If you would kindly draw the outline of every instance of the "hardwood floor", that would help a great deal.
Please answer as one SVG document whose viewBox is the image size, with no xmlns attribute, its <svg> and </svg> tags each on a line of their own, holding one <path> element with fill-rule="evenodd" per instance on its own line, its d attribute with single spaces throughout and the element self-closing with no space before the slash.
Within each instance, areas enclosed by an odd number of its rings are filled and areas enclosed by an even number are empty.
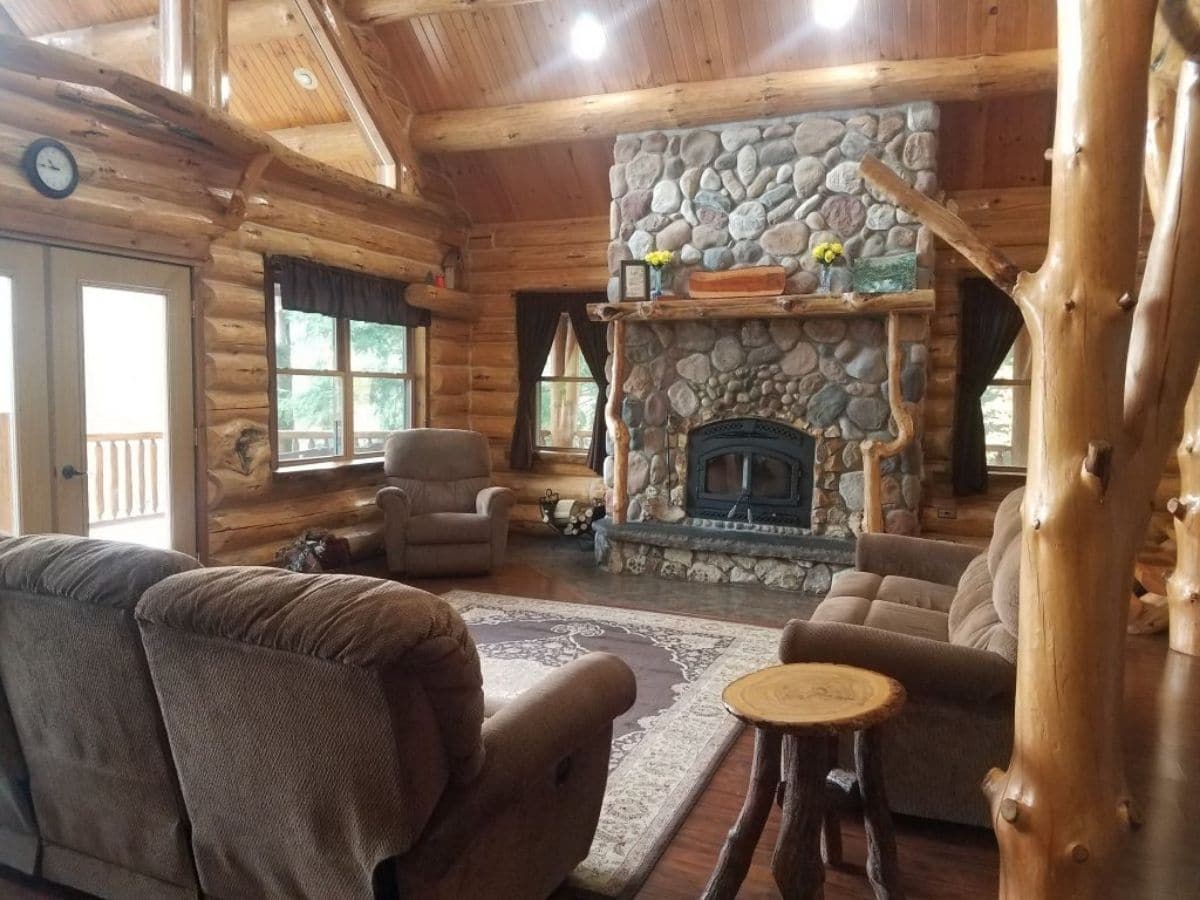
<svg viewBox="0 0 1200 900">
<path fill-rule="evenodd" d="M 1129 783 L 1146 823 L 1129 841 L 1114 896 L 1126 900 L 1194 900 L 1200 890 L 1200 661 L 1168 652 L 1164 636 L 1129 638 L 1127 645 L 1126 753 Z M 779 627 L 797 613 L 806 614 L 813 604 L 787 594 L 742 587 L 685 584 L 646 577 L 616 577 L 593 567 L 590 555 L 563 541 L 525 537 L 514 539 L 510 562 L 501 570 L 482 578 L 424 580 L 414 583 L 437 594 L 459 588 L 565 601 L 651 609 Z M 747 731 L 737 741 L 638 894 L 639 900 L 682 900 L 700 895 L 722 843 L 740 808 L 749 771 L 753 737 Z M 896 825 L 900 864 L 908 897 L 914 900 L 960 900 L 996 896 L 999 857 L 989 831 L 898 817 Z M 865 843 L 861 824 L 849 815 L 843 821 L 846 866 L 827 872 L 827 900 L 869 900 L 873 896 L 864 875 Z M 770 853 L 779 827 L 777 809 L 770 819 L 739 897 L 743 900 L 778 898 L 770 873 Z M 81 897 L 0 872 L 0 898 Z M 381 564 L 362 566 L 362 571 L 383 575 Z"/>
</svg>

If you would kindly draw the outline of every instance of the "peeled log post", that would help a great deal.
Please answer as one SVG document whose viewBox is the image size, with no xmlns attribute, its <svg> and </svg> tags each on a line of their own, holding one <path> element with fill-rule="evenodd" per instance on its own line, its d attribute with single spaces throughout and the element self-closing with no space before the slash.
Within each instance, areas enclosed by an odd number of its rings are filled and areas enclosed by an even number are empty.
<svg viewBox="0 0 1200 900">
<path fill-rule="evenodd" d="M 1028 473 L 1024 500 L 1014 746 L 1008 770 L 991 772 L 986 781 L 1001 852 L 1001 897 L 1010 900 L 1112 897 L 1122 832 L 1137 822 L 1124 780 L 1120 735 L 1127 594 L 1159 479 L 1200 357 L 1200 260 L 1192 249 L 1200 240 L 1200 82 L 1194 62 L 1182 67 L 1171 160 L 1139 295 L 1135 294 L 1149 53 L 1154 14 L 1153 0 L 1059 0 L 1059 76 L 1048 253 L 1039 273 L 1008 278 L 1004 267 L 989 266 L 996 254 L 975 252 L 982 243 L 958 217 L 916 215 L 1018 300 L 1036 350 L 1033 359 Z"/>
<path fill-rule="evenodd" d="M 630 447 L 630 431 L 623 418 L 624 383 L 626 378 L 625 339 L 624 333 L 627 326 L 624 321 L 618 320 L 610 324 L 612 343 L 612 368 L 608 398 L 605 410 L 606 425 L 613 442 L 613 454 L 612 501 L 608 516 L 617 525 L 625 522 L 629 499 L 627 486 L 628 458 Z"/>
<path fill-rule="evenodd" d="M 911 442 L 915 434 L 913 404 L 904 401 L 900 376 L 902 364 L 902 357 L 899 342 L 900 321 L 898 312 L 888 315 L 887 333 L 888 339 L 888 396 L 891 414 L 896 424 L 897 433 L 894 439 L 886 443 L 868 439 L 861 443 L 864 477 L 864 506 L 863 531 L 867 533 L 880 533 L 885 530 L 881 499 L 881 461 L 902 452 Z"/>
<path fill-rule="evenodd" d="M 1175 568 L 1167 583 L 1167 594 L 1169 609 L 1169 643 L 1174 651 L 1200 657 L 1200 382 L 1189 395 L 1184 416 L 1184 436 L 1177 453 L 1181 472 L 1181 496 L 1170 503 L 1170 509 L 1175 519 L 1177 560 Z"/>
</svg>

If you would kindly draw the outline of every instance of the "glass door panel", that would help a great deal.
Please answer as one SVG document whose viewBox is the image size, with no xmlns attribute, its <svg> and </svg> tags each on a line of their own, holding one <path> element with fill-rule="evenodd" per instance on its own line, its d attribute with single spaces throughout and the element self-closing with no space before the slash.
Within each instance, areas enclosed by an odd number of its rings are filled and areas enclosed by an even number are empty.
<svg viewBox="0 0 1200 900">
<path fill-rule="evenodd" d="M 19 486 L 16 435 L 15 377 L 13 327 L 14 277 L 0 271 L 0 534 L 20 534 Z"/>
</svg>

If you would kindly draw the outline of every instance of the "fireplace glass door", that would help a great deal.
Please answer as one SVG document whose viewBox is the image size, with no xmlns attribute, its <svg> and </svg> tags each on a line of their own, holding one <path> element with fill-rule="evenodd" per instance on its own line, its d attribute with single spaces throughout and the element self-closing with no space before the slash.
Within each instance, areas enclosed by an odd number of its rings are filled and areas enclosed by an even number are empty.
<svg viewBox="0 0 1200 900">
<path fill-rule="evenodd" d="M 693 430 L 688 437 L 688 478 L 687 511 L 691 517 L 792 525 L 807 527 L 811 519 L 814 442 L 810 435 L 780 423 L 759 419 L 747 418 L 711 423 Z"/>
</svg>

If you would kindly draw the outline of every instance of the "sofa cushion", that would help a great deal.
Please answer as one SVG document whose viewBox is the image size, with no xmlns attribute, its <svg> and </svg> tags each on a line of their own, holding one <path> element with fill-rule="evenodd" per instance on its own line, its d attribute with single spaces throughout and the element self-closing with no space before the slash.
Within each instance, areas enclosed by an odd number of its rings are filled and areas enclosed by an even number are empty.
<svg viewBox="0 0 1200 900">
<path fill-rule="evenodd" d="M 871 572 L 860 571 L 856 569 L 846 569 L 836 573 L 833 577 L 828 595 L 830 597 L 847 596 L 864 598 L 868 600 L 874 599 L 883 580 L 881 576 Z"/>
<path fill-rule="evenodd" d="M 424 515 L 413 516 L 408 520 L 407 541 L 411 544 L 419 545 L 440 544 L 458 544 L 491 543 L 491 519 L 487 516 L 471 513 L 449 512 L 437 512 Z"/>
<path fill-rule="evenodd" d="M 987 552 L 990 571 L 994 574 L 1005 552 L 1014 541 L 1019 543 L 1022 526 L 1022 521 L 1020 508 L 1024 493 L 1024 488 L 1019 488 L 1006 496 L 997 509 L 993 526 L 993 532 Z"/>
<path fill-rule="evenodd" d="M 891 632 L 943 642 L 947 642 L 947 618 L 946 614 L 932 610 L 877 599 L 873 602 L 862 624 L 871 627 Z"/>
<path fill-rule="evenodd" d="M 1021 540 L 1013 540 L 992 572 L 992 601 L 999 619 L 1008 631 L 1015 635 L 1018 630 L 1020 579 L 1020 563 L 1022 551 Z"/>
<path fill-rule="evenodd" d="M 955 588 L 927 581 L 895 575 L 888 575 L 882 579 L 876 598 L 894 603 L 915 607 L 926 610 L 932 610 L 945 614 L 950 608 L 956 593 Z"/>
<path fill-rule="evenodd" d="M 948 617 L 948 635 L 950 642 L 958 645 L 995 652 L 1011 662 L 1015 661 L 1017 643 L 1013 634 L 1005 627 L 993 602 L 994 585 L 988 569 L 988 557 L 982 554 L 967 567 Z M 1015 542 L 1011 547 L 1019 560 L 1020 544 Z"/>
<path fill-rule="evenodd" d="M 811 617 L 811 621 L 823 621 L 859 625 L 863 624 L 871 608 L 871 601 L 861 596 L 835 596 L 831 595 L 819 604 Z"/>
</svg>

